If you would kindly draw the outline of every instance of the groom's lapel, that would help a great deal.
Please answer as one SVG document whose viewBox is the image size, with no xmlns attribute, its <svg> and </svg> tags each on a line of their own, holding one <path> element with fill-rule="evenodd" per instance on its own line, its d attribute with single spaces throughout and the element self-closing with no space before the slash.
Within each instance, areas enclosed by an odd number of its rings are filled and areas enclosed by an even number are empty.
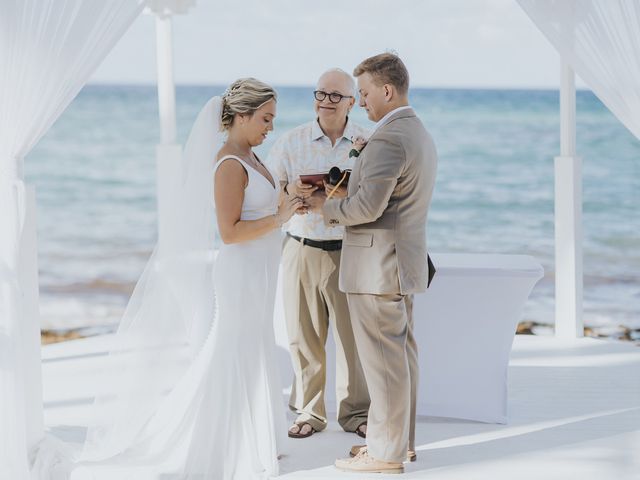
<svg viewBox="0 0 640 480">
<path fill-rule="evenodd" d="M 369 142 L 385 130 L 391 122 L 401 118 L 416 117 L 415 111 L 411 108 L 394 113 L 383 125 L 382 125 L 376 129 L 368 140 L 366 145 L 362 149 L 354 164 L 353 171 L 355 174 L 354 183 L 360 182 L 362 163 L 366 161 L 367 153 L 367 147 Z"/>
<path fill-rule="evenodd" d="M 416 117 L 415 112 L 412 107 L 395 113 L 383 124 L 375 130 L 363 148 L 360 152 L 360 154 L 357 158 L 357 160 L 363 161 L 366 157 L 365 151 L 368 144 L 371 140 L 376 138 L 377 135 L 384 132 L 390 123 L 396 120 L 403 118 Z"/>
</svg>

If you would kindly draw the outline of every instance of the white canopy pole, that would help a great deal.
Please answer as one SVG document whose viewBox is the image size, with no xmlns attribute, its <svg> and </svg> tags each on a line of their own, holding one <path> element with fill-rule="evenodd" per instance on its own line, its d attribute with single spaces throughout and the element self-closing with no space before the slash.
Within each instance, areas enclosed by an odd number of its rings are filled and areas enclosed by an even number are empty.
<svg viewBox="0 0 640 480">
<path fill-rule="evenodd" d="M 177 179 L 182 155 L 181 146 L 176 143 L 176 104 L 173 65 L 172 15 L 186 13 L 189 7 L 194 6 L 195 0 L 153 0 L 148 3 L 149 13 L 153 13 L 156 17 L 157 67 L 158 76 L 157 80 L 160 129 L 160 142 L 156 148 L 157 199 L 158 211 L 158 240 L 162 243 L 168 236 L 167 232 L 171 227 L 171 220 L 172 204 L 175 200 L 173 195 L 174 191 L 174 183 Z"/>
<path fill-rule="evenodd" d="M 157 79 L 160 123 L 161 145 L 176 144 L 176 114 L 175 87 L 173 75 L 172 27 L 171 15 L 156 14 L 157 67 L 158 75 Z"/>
<path fill-rule="evenodd" d="M 576 156 L 576 110 L 575 73 L 564 60 L 561 67 L 560 112 L 561 120 L 561 155 L 555 158 L 555 280 L 556 302 L 555 335 L 560 338 L 575 338 L 583 336 L 582 302 L 583 282 L 582 243 L 582 162 L 580 157 Z"/>
</svg>

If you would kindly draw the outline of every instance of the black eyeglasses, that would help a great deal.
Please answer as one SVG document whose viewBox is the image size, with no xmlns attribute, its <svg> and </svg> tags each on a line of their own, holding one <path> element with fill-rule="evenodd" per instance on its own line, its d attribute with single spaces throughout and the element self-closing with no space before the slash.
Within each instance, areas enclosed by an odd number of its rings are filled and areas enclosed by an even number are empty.
<svg viewBox="0 0 640 480">
<path fill-rule="evenodd" d="M 320 102 L 324 101 L 328 95 L 330 103 L 337 104 L 345 98 L 354 98 L 353 96 L 338 94 L 340 93 L 329 93 L 317 90 L 313 92 L 316 100 Z"/>
</svg>

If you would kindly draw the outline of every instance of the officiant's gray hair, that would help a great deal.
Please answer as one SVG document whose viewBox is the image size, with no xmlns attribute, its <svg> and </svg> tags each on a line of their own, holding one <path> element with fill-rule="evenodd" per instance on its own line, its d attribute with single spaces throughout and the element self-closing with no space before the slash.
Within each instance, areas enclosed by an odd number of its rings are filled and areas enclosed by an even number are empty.
<svg viewBox="0 0 640 480">
<path fill-rule="evenodd" d="M 354 78 L 350 74 L 343 70 L 339 68 L 333 68 L 326 71 L 320 75 L 319 79 L 327 74 L 332 73 L 338 73 L 342 75 L 345 79 L 347 83 L 350 95 L 355 96 L 356 94 L 356 84 Z"/>
<path fill-rule="evenodd" d="M 249 77 L 238 79 L 230 85 L 222 96 L 223 102 L 221 125 L 222 130 L 228 130 L 231 126 L 236 115 L 241 114 L 247 114 L 251 115 L 264 104 L 272 100 L 277 101 L 277 93 L 271 86 L 254 78 Z"/>
</svg>

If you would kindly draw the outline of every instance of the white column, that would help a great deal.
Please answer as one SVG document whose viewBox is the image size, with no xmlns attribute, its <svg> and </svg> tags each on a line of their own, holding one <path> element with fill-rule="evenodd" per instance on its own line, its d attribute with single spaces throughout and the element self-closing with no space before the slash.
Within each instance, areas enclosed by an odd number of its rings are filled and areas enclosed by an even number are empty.
<svg viewBox="0 0 640 480">
<path fill-rule="evenodd" d="M 23 294 L 23 306 L 22 351 L 25 379 L 26 440 L 29 448 L 34 446 L 44 437 L 44 425 L 41 354 L 41 332 L 39 302 L 39 285 L 37 235 L 37 208 L 35 187 L 27 184 L 25 188 L 25 213 L 19 261 L 19 280 Z"/>
<path fill-rule="evenodd" d="M 156 19 L 157 64 L 158 80 L 157 78 L 160 128 L 160 142 L 156 148 L 157 201 L 158 215 L 158 240 L 161 244 L 168 238 L 172 223 L 171 205 L 174 201 L 175 183 L 179 177 L 182 154 L 181 146 L 177 144 L 176 125 L 176 111 L 175 88 L 173 66 L 172 19 L 173 15 L 187 12 L 188 8 L 194 5 L 194 0 L 149 0 L 148 5 L 148 13 L 153 13 Z"/>
<path fill-rule="evenodd" d="M 0 435 L 0 472 L 9 472 L 17 478 L 22 478 L 28 469 L 27 454 L 44 436 L 40 339 L 40 330 L 38 281 L 35 189 L 23 182 L 23 159 L 5 159 L 0 162 L 0 232 L 0 284 L 0 382 L 1 400 L 0 425 L 13 435 L 9 444 L 4 444 L 7 438 Z"/>
<path fill-rule="evenodd" d="M 160 123 L 160 134 L 161 144 L 175 144 L 176 140 L 176 114 L 175 87 L 173 73 L 172 19 L 171 14 L 156 14 L 157 67 L 158 77 L 157 79 Z"/>
<path fill-rule="evenodd" d="M 576 132 L 575 75 L 572 69 L 563 61 L 561 76 L 560 106 L 561 126 L 561 155 L 555 158 L 555 288 L 556 294 L 555 333 L 558 338 L 575 338 L 583 336 L 582 302 L 583 282 L 582 249 L 582 162 L 580 157 L 576 156 Z"/>
<path fill-rule="evenodd" d="M 158 76 L 157 80 L 160 129 L 160 142 L 156 148 L 157 213 L 158 231 L 158 241 L 162 243 L 168 236 L 167 230 L 171 230 L 170 205 L 173 200 L 174 183 L 179 176 L 181 157 L 181 148 L 176 142 L 176 111 L 175 88 L 173 72 L 172 17 L 171 13 L 164 12 L 156 14 L 157 64 Z"/>
</svg>

